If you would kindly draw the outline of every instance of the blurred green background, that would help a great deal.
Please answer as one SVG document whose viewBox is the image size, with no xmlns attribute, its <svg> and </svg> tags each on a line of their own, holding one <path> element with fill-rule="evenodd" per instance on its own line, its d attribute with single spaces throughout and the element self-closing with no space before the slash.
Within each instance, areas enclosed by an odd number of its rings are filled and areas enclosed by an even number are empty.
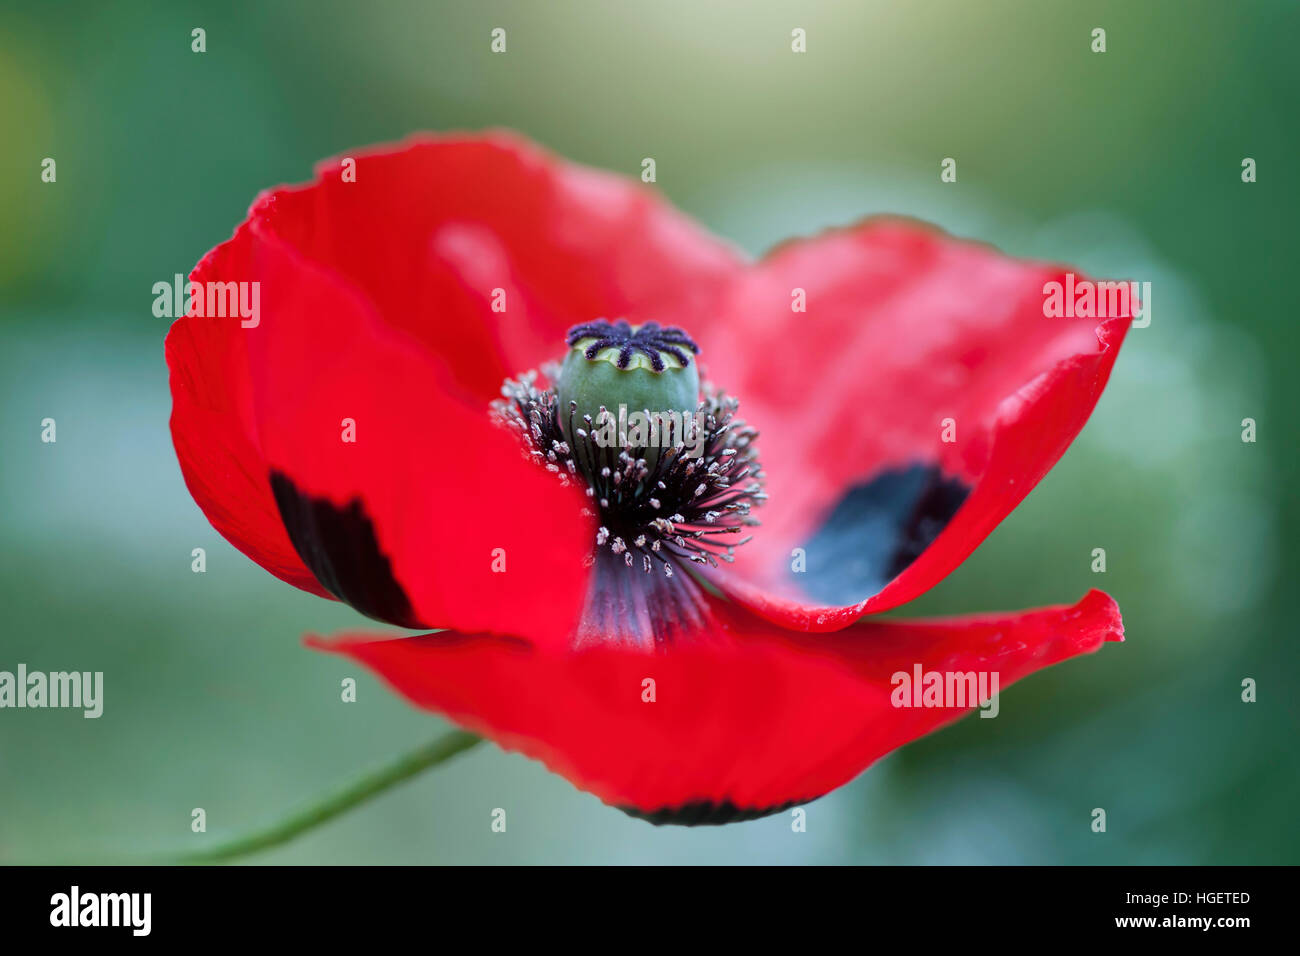
<svg viewBox="0 0 1300 956">
<path fill-rule="evenodd" d="M 991 3 L 511 2 L 4 3 L 0 6 L 0 462 L 0 668 L 104 670 L 105 716 L 91 721 L 72 711 L 0 711 L 0 862 L 195 848 L 262 822 L 436 735 L 443 728 L 340 660 L 301 649 L 299 635 L 357 627 L 358 615 L 283 586 L 220 540 L 185 491 L 170 445 L 163 320 L 151 316 L 152 290 L 228 236 L 259 189 L 308 177 L 316 159 L 418 131 L 510 125 L 571 158 L 633 175 L 653 155 L 662 192 L 710 228 L 757 254 L 779 239 L 883 211 L 915 215 L 1021 255 L 1061 260 L 1094 274 L 1152 281 L 1153 324 L 1131 333 L 1096 415 L 1056 469 L 958 572 L 906 613 L 956 613 L 1071 602 L 1096 585 L 1119 599 L 1129 639 L 1004 691 L 999 720 L 970 719 L 899 751 L 810 809 L 807 833 L 793 834 L 786 815 L 718 829 L 657 829 L 608 808 L 524 758 L 484 746 L 257 862 L 803 862 L 1252 863 L 1300 861 L 1296 615 L 1298 500 L 1295 278 L 1300 19 L 1295 2 Z M 360 701 L 341 703 L 339 680 L 356 674 Z M 939 183 L 941 158 L 958 159 L 958 183 Z M 508 809 L 508 833 L 490 833 L 491 808 Z M 190 833 L 192 807 L 207 809 L 208 834 Z M 508 53 L 490 54 L 489 32 L 507 29 Z M 40 443 L 43 417 L 58 420 L 58 443 Z M 207 548 L 207 573 L 191 573 L 191 548 Z M 1240 441 L 1242 418 L 1258 420 L 1258 443 Z M 1107 809 L 1108 833 L 1090 831 L 1092 808 Z M 1240 702 L 1244 677 L 1258 680 L 1258 703 Z M 807 54 L 790 52 L 792 28 L 807 30 Z M 1092 28 L 1107 29 L 1107 53 L 1090 52 Z M 1240 181 L 1242 158 L 1258 161 L 1258 183 Z M 1107 573 L 1090 572 L 1092 548 L 1107 549 Z M 39 181 L 45 156 L 57 159 L 57 184 Z M 190 52 L 192 28 L 207 30 L 207 53 Z"/>
</svg>

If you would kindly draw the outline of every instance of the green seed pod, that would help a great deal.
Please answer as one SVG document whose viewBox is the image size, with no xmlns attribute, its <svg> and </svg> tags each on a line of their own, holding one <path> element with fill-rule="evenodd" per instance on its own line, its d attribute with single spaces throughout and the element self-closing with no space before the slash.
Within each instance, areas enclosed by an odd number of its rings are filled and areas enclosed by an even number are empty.
<svg viewBox="0 0 1300 956">
<path fill-rule="evenodd" d="M 574 440 L 570 429 L 582 429 L 592 435 L 600 449 L 609 448 L 609 459 L 614 460 L 625 447 L 633 457 L 643 457 L 652 470 L 662 449 L 683 441 L 683 431 L 698 407 L 700 386 L 695 344 L 680 329 L 659 327 L 655 322 L 635 327 L 623 320 L 613 323 L 602 320 L 573 327 L 567 336 L 571 349 L 565 357 L 556 386 L 558 421 L 567 439 Z M 585 460 L 586 455 L 580 455 L 578 464 L 586 470 L 599 467 L 599 463 Z"/>
</svg>

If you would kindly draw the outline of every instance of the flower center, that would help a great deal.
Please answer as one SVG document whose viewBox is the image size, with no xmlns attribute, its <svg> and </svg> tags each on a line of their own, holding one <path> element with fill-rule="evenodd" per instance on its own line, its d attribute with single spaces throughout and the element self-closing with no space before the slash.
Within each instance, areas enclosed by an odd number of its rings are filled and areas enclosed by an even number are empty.
<svg viewBox="0 0 1300 956">
<path fill-rule="evenodd" d="M 681 329 L 602 320 L 574 326 L 566 335 L 570 350 L 560 366 L 552 362 L 541 370 L 554 387 L 542 387 L 535 371 L 503 383 L 502 397 L 491 404 L 494 419 L 519 433 L 528 455 L 563 481 L 583 487 L 599 524 L 590 560 L 605 568 L 618 566 L 668 578 L 686 562 L 717 566 L 720 560 L 730 562 L 746 528 L 758 524 L 750 509 L 766 500 L 755 442 L 757 432 L 736 417 L 739 402 L 699 380 L 696 345 Z"/>
</svg>

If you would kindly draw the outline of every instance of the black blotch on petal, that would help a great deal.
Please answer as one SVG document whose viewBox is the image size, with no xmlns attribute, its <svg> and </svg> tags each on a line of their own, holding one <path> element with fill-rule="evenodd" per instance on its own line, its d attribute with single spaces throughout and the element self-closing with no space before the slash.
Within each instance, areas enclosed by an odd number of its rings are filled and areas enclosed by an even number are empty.
<svg viewBox="0 0 1300 956">
<path fill-rule="evenodd" d="M 812 599 L 834 605 L 854 604 L 876 593 L 910 565 L 944 529 L 971 492 L 969 486 L 959 479 L 944 476 L 937 466 L 917 464 L 909 467 L 882 471 L 869 480 L 848 489 L 824 523 L 805 545 L 807 571 L 791 575 Z"/>
<path fill-rule="evenodd" d="M 324 587 L 341 600 L 368 616 L 384 622 L 410 628 L 425 627 L 415 617 L 409 598 L 395 578 L 389 560 L 380 550 L 373 524 L 358 497 L 342 508 L 325 499 L 313 498 L 301 492 L 285 474 L 273 470 L 270 475 L 271 488 L 289 537 L 301 559 Z"/>
<path fill-rule="evenodd" d="M 621 806 L 621 810 L 630 816 L 647 821 L 657 826 L 668 825 L 694 826 L 717 825 L 753 820 L 783 812 L 792 808 L 812 802 L 811 800 L 791 801 L 780 805 L 763 808 L 742 808 L 728 800 L 719 802 L 707 801 L 696 801 L 673 807 L 666 807 L 653 811 L 645 811 L 633 807 Z"/>
</svg>

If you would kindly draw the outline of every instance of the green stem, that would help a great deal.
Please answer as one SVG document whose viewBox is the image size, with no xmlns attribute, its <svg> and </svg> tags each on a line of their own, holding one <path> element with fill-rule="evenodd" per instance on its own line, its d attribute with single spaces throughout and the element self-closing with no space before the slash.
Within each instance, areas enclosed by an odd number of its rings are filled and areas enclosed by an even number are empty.
<svg viewBox="0 0 1300 956">
<path fill-rule="evenodd" d="M 265 828 L 235 837 L 211 847 L 180 855 L 165 862 L 186 864 L 223 862 L 283 844 L 429 768 L 441 764 L 480 742 L 482 738 L 462 731 L 456 731 L 441 737 L 379 769 L 359 778 L 351 784 Z"/>
</svg>

